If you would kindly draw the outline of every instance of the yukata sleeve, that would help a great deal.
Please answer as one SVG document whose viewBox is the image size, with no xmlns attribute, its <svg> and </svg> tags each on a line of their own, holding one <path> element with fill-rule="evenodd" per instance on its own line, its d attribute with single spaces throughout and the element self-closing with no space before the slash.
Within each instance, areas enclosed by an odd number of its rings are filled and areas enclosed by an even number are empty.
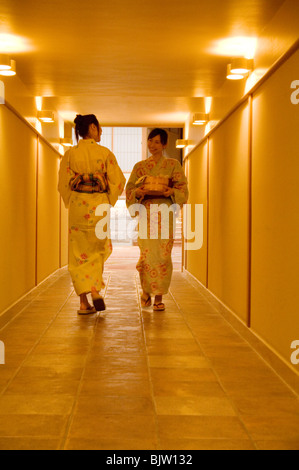
<svg viewBox="0 0 299 470">
<path fill-rule="evenodd" d="M 107 157 L 106 164 L 106 170 L 108 190 L 108 195 L 109 203 L 113 206 L 115 205 L 119 197 L 122 193 L 124 189 L 126 181 L 125 177 L 122 171 L 119 166 L 115 156 L 111 151 Z"/>
<path fill-rule="evenodd" d="M 58 190 L 62 198 L 66 208 L 70 207 L 69 206 L 69 202 L 72 191 L 70 187 L 70 181 L 75 175 L 75 171 L 71 170 L 69 162 L 70 150 L 68 150 L 64 155 L 61 160 L 60 165 L 58 179 Z"/>
<path fill-rule="evenodd" d="M 127 208 L 128 208 L 134 204 L 139 202 L 139 201 L 136 197 L 136 189 L 137 189 L 135 184 L 138 179 L 137 170 L 135 164 L 132 171 L 129 179 L 127 183 L 125 191 L 126 193 L 126 202 Z"/>
<path fill-rule="evenodd" d="M 188 189 L 187 179 L 185 175 L 184 171 L 180 163 L 177 161 L 174 167 L 174 169 L 172 175 L 172 182 L 173 184 L 174 194 L 171 196 L 173 203 L 177 204 L 181 206 L 187 202 L 189 194 Z"/>
</svg>

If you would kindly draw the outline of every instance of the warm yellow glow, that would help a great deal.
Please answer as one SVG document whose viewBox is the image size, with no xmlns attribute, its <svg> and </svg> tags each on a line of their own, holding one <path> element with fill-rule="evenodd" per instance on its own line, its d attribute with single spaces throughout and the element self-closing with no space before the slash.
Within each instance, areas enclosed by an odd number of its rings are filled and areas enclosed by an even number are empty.
<svg viewBox="0 0 299 470">
<path fill-rule="evenodd" d="M 70 138 L 60 138 L 60 145 L 68 147 L 72 147 L 73 145 L 73 140 Z"/>
<path fill-rule="evenodd" d="M 192 124 L 195 125 L 201 125 L 201 126 L 206 124 L 209 120 L 209 118 L 208 114 L 202 113 L 197 113 L 193 115 L 193 120 Z"/>
<path fill-rule="evenodd" d="M 176 148 L 185 148 L 188 144 L 189 143 L 188 140 L 183 139 L 180 139 L 176 140 Z"/>
<path fill-rule="evenodd" d="M 257 69 L 251 73 L 246 81 L 245 92 L 246 93 L 248 93 L 256 84 L 263 76 L 267 71 L 269 69 L 263 68 L 265 69 L 260 68 L 262 69 Z"/>
<path fill-rule="evenodd" d="M 229 80 L 240 80 L 244 78 L 244 76 L 239 74 L 228 74 L 226 78 Z"/>
<path fill-rule="evenodd" d="M 206 97 L 204 98 L 205 106 L 205 111 L 206 115 L 209 115 L 211 110 L 212 101 L 212 97 Z"/>
<path fill-rule="evenodd" d="M 9 56 L 6 54 L 0 54 L 0 70 L 10 70 L 11 68 L 11 62 Z"/>
<path fill-rule="evenodd" d="M 253 60 L 249 60 L 245 58 L 241 57 L 237 58 L 232 58 L 230 66 L 230 71 L 231 73 L 245 75 L 250 72 L 253 68 Z"/>
<path fill-rule="evenodd" d="M 208 122 L 206 126 L 205 125 L 204 135 L 207 135 L 210 131 L 212 129 L 212 125 L 211 122 Z"/>
<path fill-rule="evenodd" d="M 227 67 L 227 73 L 226 78 L 230 80 L 240 80 L 244 78 L 244 75 L 242 74 L 232 73 L 231 71 L 231 67 L 230 63 Z"/>
<path fill-rule="evenodd" d="M 41 134 L 42 132 L 42 125 L 41 123 L 37 118 L 35 122 L 35 127 L 37 131 Z"/>
<path fill-rule="evenodd" d="M 12 76 L 16 75 L 16 64 L 14 60 L 11 60 L 10 62 L 11 64 L 9 69 L 0 70 L 0 75 L 5 76 Z"/>
<path fill-rule="evenodd" d="M 40 96 L 36 96 L 35 99 L 36 107 L 37 111 L 41 111 L 42 109 L 42 97 Z"/>
<path fill-rule="evenodd" d="M 64 138 L 65 137 L 64 130 L 64 121 L 61 115 L 58 112 L 58 120 L 59 132 L 59 136 L 60 138 Z"/>
<path fill-rule="evenodd" d="M 23 52 L 27 51 L 32 50 L 32 46 L 29 41 L 29 40 L 20 36 L 9 34 L 1 33 L 0 36 L 0 53 L 8 53 Z"/>
<path fill-rule="evenodd" d="M 38 111 L 37 116 L 40 121 L 44 123 L 49 123 L 54 122 L 54 113 L 51 111 Z"/>
<path fill-rule="evenodd" d="M 255 55 L 257 44 L 257 38 L 253 37 L 246 37 L 238 36 L 236 37 L 226 38 L 215 42 L 209 52 L 218 55 L 226 56 L 231 57 L 243 57 L 247 59 L 253 59 Z"/>
</svg>

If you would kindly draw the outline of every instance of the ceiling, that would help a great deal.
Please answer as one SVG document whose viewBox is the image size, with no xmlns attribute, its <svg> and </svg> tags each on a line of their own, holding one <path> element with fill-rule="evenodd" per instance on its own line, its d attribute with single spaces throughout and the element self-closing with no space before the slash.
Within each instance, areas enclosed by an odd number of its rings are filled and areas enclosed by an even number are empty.
<svg viewBox="0 0 299 470">
<path fill-rule="evenodd" d="M 240 55 L 240 51 L 229 48 L 241 44 L 241 40 L 225 43 L 221 40 L 240 37 L 257 38 L 282 4 L 284 0 L 180 0 L 85 0 L 25 0 L 0 0 L 0 52 L 9 52 L 12 58 L 16 58 L 18 76 L 32 95 L 45 97 L 43 107 L 55 109 L 66 119 L 73 120 L 76 113 L 95 113 L 103 125 L 166 125 L 175 127 L 184 124 L 188 113 L 204 111 L 199 108 L 204 96 L 216 96 L 225 81 L 226 66 L 231 55 Z"/>
</svg>

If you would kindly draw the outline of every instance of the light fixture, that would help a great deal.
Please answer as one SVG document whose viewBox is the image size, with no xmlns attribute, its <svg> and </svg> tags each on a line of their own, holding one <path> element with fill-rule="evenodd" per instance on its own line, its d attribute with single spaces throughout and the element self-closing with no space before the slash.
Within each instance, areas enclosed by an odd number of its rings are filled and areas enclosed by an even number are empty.
<svg viewBox="0 0 299 470">
<path fill-rule="evenodd" d="M 38 120 L 39 120 L 44 123 L 49 123 L 54 122 L 54 113 L 51 111 L 39 111 L 38 110 L 37 115 Z"/>
<path fill-rule="evenodd" d="M 244 57 L 236 57 L 231 59 L 231 63 L 227 66 L 227 76 L 226 78 L 230 80 L 240 80 L 246 77 L 253 68 L 253 59 L 248 59 Z"/>
<path fill-rule="evenodd" d="M 193 125 L 206 125 L 209 120 L 209 115 L 205 113 L 195 113 L 193 117 Z"/>
<path fill-rule="evenodd" d="M 179 139 L 177 140 L 176 141 L 176 148 L 185 148 L 187 145 L 188 147 L 189 141 L 184 139 Z"/>
<path fill-rule="evenodd" d="M 71 138 L 60 138 L 60 144 L 64 146 L 71 147 L 73 146 L 73 139 Z"/>
<path fill-rule="evenodd" d="M 9 56 L 6 54 L 0 54 L 0 70 L 9 70 L 11 68 L 11 64 Z"/>
<path fill-rule="evenodd" d="M 231 73 L 235 74 L 239 74 L 243 75 L 248 73 L 252 70 L 252 66 L 251 61 L 243 57 L 235 57 L 237 58 L 232 58 L 231 63 L 231 67 L 230 69 Z"/>
<path fill-rule="evenodd" d="M 16 75 L 16 63 L 14 60 L 10 60 L 8 57 L 7 61 L 4 56 L 3 60 L 1 55 L 0 66 L 0 75 L 5 76 L 12 76 Z"/>
<path fill-rule="evenodd" d="M 231 69 L 231 65 L 230 63 L 227 67 L 227 73 L 226 78 L 229 80 L 241 80 L 245 77 L 245 73 L 244 75 L 239 73 L 240 74 L 234 73 L 232 73 Z"/>
</svg>

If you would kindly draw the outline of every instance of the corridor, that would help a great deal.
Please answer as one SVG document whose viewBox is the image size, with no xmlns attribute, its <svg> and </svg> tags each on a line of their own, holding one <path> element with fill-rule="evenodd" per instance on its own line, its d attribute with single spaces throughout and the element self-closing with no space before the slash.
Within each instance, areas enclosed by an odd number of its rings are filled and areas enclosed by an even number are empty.
<svg viewBox="0 0 299 470">
<path fill-rule="evenodd" d="M 135 266 L 138 255 L 138 247 L 116 247 L 105 268 L 105 295 L 107 310 L 101 314 L 79 317 L 76 312 L 78 304 L 66 267 L 57 271 L 24 297 L 0 317 L 0 339 L 5 345 L 5 365 L 1 365 L 0 386 L 0 449 L 58 449 L 65 450 L 94 449 L 117 450 L 212 450 L 299 449 L 299 397 L 249 343 L 228 321 L 224 308 L 194 280 L 180 269 L 180 247 L 176 247 L 173 279 L 170 292 L 165 299 L 167 308 L 165 312 L 153 313 L 152 308 L 141 309 L 139 298 L 139 282 Z"/>
</svg>

